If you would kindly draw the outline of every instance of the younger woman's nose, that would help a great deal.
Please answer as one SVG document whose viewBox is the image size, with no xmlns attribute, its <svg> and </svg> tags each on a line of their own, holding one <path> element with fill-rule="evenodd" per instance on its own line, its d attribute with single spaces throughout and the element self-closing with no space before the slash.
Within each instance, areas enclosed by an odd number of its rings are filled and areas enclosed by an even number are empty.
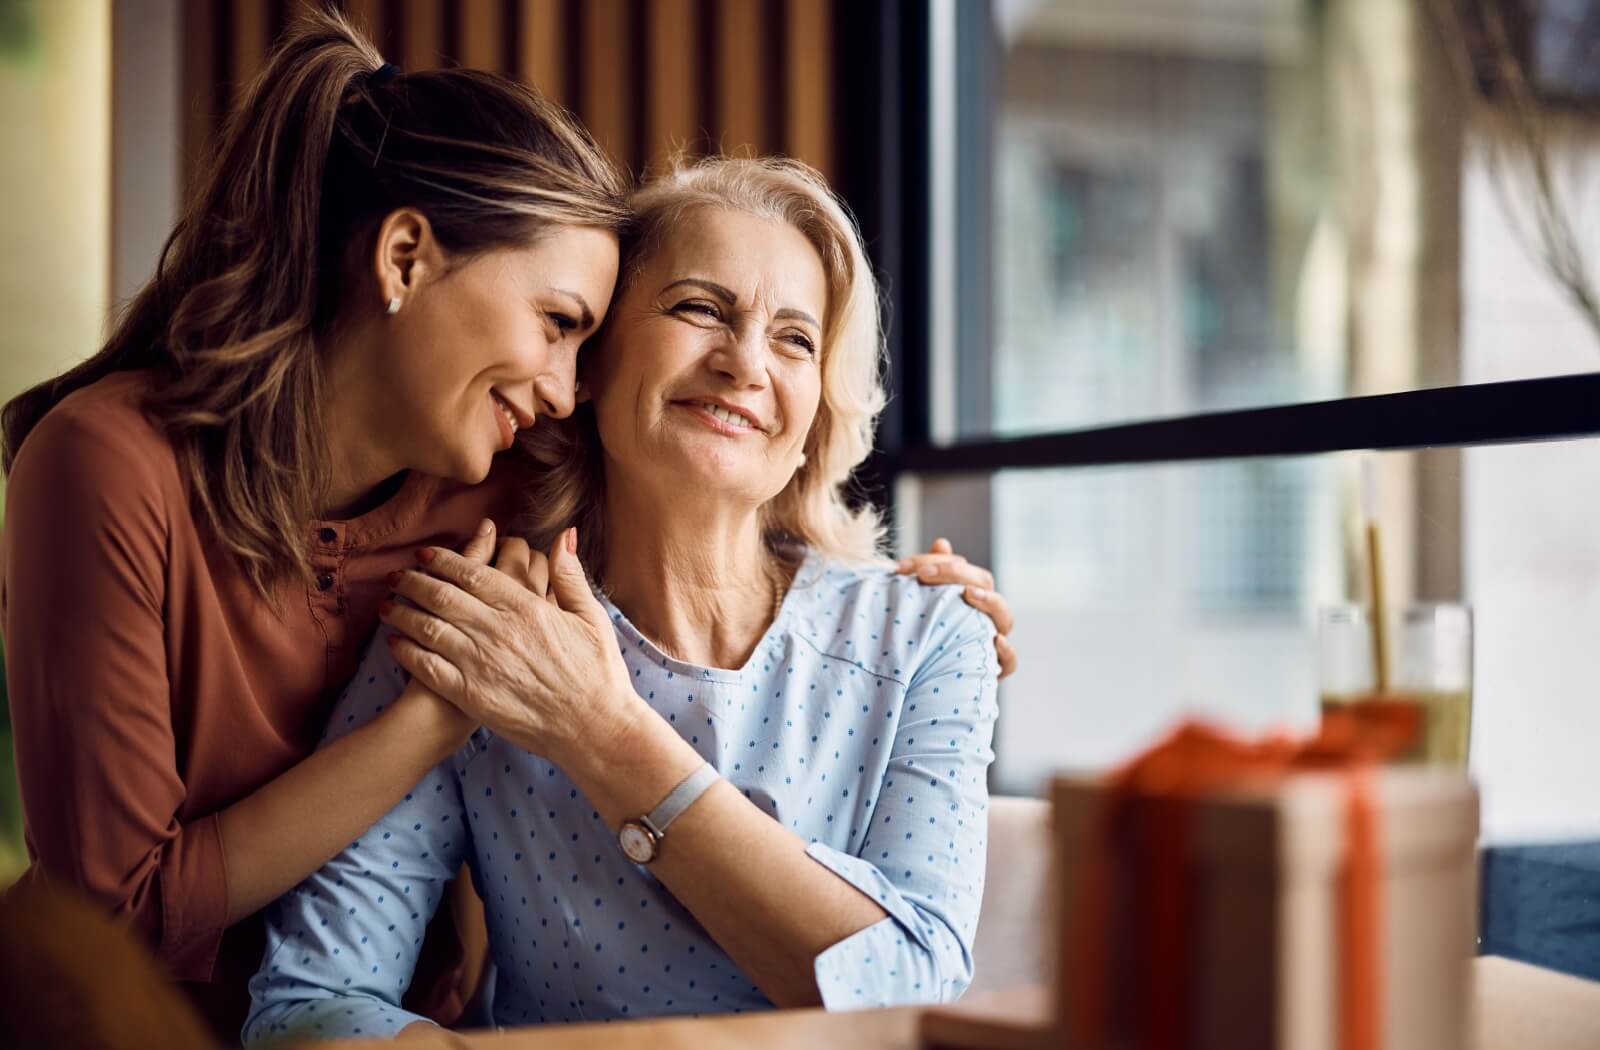
<svg viewBox="0 0 1600 1050">
<path fill-rule="evenodd" d="M 536 378 L 532 384 L 535 403 L 541 413 L 554 418 L 562 419 L 570 416 L 574 409 L 576 398 L 576 372 L 575 363 L 566 367 L 547 370 Z"/>
</svg>

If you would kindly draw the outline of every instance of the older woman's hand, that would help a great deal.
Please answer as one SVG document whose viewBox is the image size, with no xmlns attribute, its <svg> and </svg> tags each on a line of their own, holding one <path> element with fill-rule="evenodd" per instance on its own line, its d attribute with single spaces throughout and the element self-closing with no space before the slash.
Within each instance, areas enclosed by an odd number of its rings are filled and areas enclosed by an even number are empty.
<svg viewBox="0 0 1600 1050">
<path fill-rule="evenodd" d="M 401 632 L 391 640 L 396 660 L 421 683 L 460 707 L 464 713 L 520 747 L 562 765 L 578 749 L 599 746 L 627 728 L 642 706 L 633 690 L 608 617 L 592 593 L 576 554 L 576 530 L 559 535 L 548 556 L 532 551 L 520 539 L 503 542 L 494 566 L 476 563 L 442 548 L 430 547 L 417 552 L 424 570 L 396 574 L 395 591 L 417 606 L 386 602 L 379 617 Z"/>
<path fill-rule="evenodd" d="M 937 538 L 928 552 L 903 559 L 896 566 L 901 574 L 914 574 L 925 584 L 954 584 L 964 586 L 964 598 L 969 604 L 988 615 L 996 627 L 995 647 L 1000 664 L 1000 678 L 1005 678 L 1016 670 L 1018 660 L 1016 650 L 1007 637 L 1015 625 L 1014 617 L 1004 596 L 996 591 L 993 574 L 985 568 L 970 564 L 964 556 L 954 553 L 948 539 Z"/>
</svg>

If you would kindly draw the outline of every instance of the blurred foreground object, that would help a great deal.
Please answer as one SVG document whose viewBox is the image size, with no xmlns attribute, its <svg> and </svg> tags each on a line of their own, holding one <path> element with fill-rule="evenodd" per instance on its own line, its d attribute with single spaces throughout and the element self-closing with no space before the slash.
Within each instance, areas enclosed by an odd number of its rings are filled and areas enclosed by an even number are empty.
<svg viewBox="0 0 1600 1050">
<path fill-rule="evenodd" d="M 959 1011 L 932 1011 L 923 1025 L 927 1042 L 945 1046 L 1058 1046 L 1267 1050 L 1459 1050 L 1468 1043 L 1470 975 L 1475 943 L 1477 793 L 1459 771 L 1379 765 L 1406 745 L 1413 726 L 1334 714 L 1316 737 L 1242 741 L 1202 725 L 1187 724 L 1108 779 L 1058 778 L 1053 786 L 1060 915 L 1053 1027 L 1026 1032 L 1020 1023 L 976 1023 Z"/>
<path fill-rule="evenodd" d="M 168 1050 L 208 1050 L 214 1046 L 206 1027 L 153 955 L 125 928 L 84 897 L 42 876 L 36 866 L 0 896 L 0 1046 L 44 1050 L 137 1050 L 158 1047 Z"/>
</svg>

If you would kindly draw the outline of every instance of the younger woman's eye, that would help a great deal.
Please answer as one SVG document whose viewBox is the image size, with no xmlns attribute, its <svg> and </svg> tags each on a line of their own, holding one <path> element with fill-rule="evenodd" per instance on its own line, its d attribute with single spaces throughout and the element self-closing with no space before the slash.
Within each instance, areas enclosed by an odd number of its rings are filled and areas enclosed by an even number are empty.
<svg viewBox="0 0 1600 1050">
<path fill-rule="evenodd" d="M 576 331 L 579 326 L 577 320 L 571 316 L 554 312 L 546 314 L 564 336 Z"/>
</svg>

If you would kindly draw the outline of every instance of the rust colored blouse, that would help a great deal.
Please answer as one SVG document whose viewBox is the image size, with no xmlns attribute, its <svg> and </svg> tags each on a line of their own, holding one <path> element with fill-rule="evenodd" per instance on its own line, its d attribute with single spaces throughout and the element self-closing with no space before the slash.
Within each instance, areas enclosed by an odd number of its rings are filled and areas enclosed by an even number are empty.
<svg viewBox="0 0 1600 1050">
<path fill-rule="evenodd" d="M 29 433 L 10 474 L 0 562 L 6 669 L 31 868 L 85 890 L 133 922 L 222 1035 L 234 1042 L 248 1004 L 246 983 L 259 964 L 264 938 L 259 915 L 226 929 L 225 857 L 216 814 L 299 762 L 315 748 L 336 693 L 355 669 L 392 571 L 414 565 L 419 544 L 458 545 L 485 515 L 502 521 L 516 495 L 501 466 L 486 484 L 470 488 L 412 472 L 388 502 L 355 519 L 308 522 L 316 580 L 281 584 L 281 619 L 200 529 L 171 442 L 139 406 L 153 374 L 134 372 L 113 375 L 65 398 Z"/>
</svg>

